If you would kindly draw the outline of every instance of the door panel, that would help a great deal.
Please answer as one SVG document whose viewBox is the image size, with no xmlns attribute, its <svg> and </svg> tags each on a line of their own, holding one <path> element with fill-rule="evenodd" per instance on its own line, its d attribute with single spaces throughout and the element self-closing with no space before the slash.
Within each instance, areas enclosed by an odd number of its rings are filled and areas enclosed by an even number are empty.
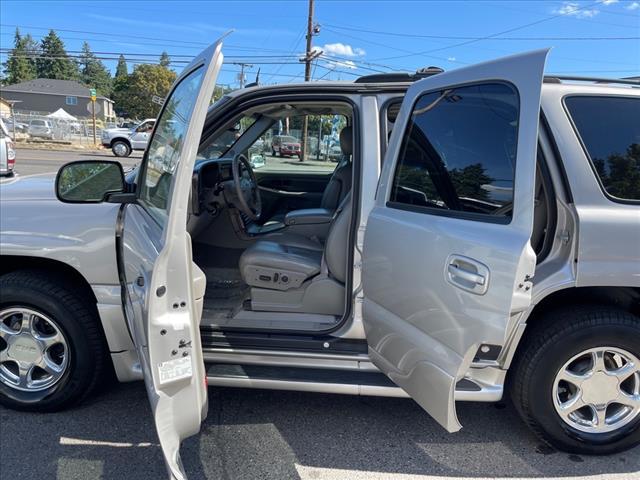
<svg viewBox="0 0 640 480">
<path fill-rule="evenodd" d="M 323 193 L 333 173 L 322 173 L 268 172 L 257 170 L 255 171 L 258 182 L 261 188 L 261 194 L 263 205 L 264 218 L 269 218 L 277 212 L 285 213 L 294 210 L 308 208 L 319 208 Z"/>
<path fill-rule="evenodd" d="M 137 202 L 122 206 L 118 224 L 118 263 L 126 317 L 139 357 L 160 443 L 170 477 L 174 479 L 186 479 L 181 463 L 179 449 L 182 440 L 198 432 L 207 411 L 207 397 L 205 373 L 199 330 L 205 280 L 203 272 L 192 262 L 191 240 L 186 230 L 187 210 L 193 168 L 206 114 L 222 61 L 220 40 L 200 54 L 177 79 L 161 110 L 149 147 L 145 153 L 137 182 Z"/>
<path fill-rule="evenodd" d="M 503 346 L 518 314 L 529 305 L 536 257 L 530 245 L 533 217 L 536 147 L 542 76 L 547 51 L 537 51 L 440 74 L 415 83 L 406 94 L 390 141 L 375 204 L 367 223 L 363 252 L 364 322 L 371 357 L 375 364 L 410 395 L 448 431 L 461 429 L 455 411 L 454 386 L 464 375 L 482 344 Z"/>
</svg>

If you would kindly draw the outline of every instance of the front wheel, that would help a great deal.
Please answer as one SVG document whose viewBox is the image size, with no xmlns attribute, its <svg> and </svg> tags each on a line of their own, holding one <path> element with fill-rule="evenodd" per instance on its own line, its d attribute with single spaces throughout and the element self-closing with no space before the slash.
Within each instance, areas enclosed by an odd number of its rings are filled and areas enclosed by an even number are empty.
<svg viewBox="0 0 640 480">
<path fill-rule="evenodd" d="M 20 271 L 6 274 L 0 277 L 0 371 L 0 404 L 13 409 L 36 411 L 57 411 L 84 399 L 104 376 L 107 353 L 106 346 L 101 334 L 96 311 L 87 301 L 78 294 L 79 289 L 72 284 L 66 283 L 64 277 L 53 275 L 45 271 Z"/>
<path fill-rule="evenodd" d="M 608 454 L 623 451 L 640 443 L 640 318 L 623 311 L 601 307 L 552 311 L 535 326 L 527 337 L 528 341 L 515 363 L 511 387 L 513 400 L 517 409 L 527 424 L 546 442 L 563 451 L 587 454 Z"/>
<path fill-rule="evenodd" d="M 126 142 L 118 140 L 112 144 L 112 151 L 115 156 L 120 157 L 128 157 L 131 153 L 131 148 Z"/>
</svg>

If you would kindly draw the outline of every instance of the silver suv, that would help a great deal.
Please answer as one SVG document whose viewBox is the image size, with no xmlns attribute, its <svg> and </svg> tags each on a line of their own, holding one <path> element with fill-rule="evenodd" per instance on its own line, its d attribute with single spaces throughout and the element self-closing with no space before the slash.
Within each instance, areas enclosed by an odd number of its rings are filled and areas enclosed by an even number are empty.
<svg viewBox="0 0 640 480">
<path fill-rule="evenodd" d="M 547 51 L 537 51 L 447 72 L 362 78 L 353 83 L 333 82 L 246 88 L 209 105 L 222 58 L 220 42 L 200 54 L 178 79 L 164 104 L 138 172 L 124 176 L 118 162 L 84 161 L 64 165 L 54 183 L 39 177 L 1 186 L 0 402 L 12 408 L 45 411 L 65 408 L 85 398 L 113 366 L 120 382 L 144 378 L 168 469 L 180 479 L 179 441 L 198 432 L 207 411 L 207 385 L 367 395 L 410 396 L 450 433 L 460 429 L 456 401 L 499 402 L 507 390 L 525 422 L 545 441 L 565 451 L 602 454 L 624 450 L 640 442 L 640 121 L 639 82 L 620 80 L 581 80 L 542 76 Z M 329 114 L 340 128 L 340 161 L 272 159 L 255 171 L 246 153 L 295 117 L 306 115 L 310 126 Z"/>
</svg>

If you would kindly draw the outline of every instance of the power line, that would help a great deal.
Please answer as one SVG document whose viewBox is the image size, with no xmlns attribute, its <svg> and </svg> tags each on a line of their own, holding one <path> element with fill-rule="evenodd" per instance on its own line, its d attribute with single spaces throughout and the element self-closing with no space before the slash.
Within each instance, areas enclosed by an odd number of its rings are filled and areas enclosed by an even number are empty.
<svg viewBox="0 0 640 480">
<path fill-rule="evenodd" d="M 326 27 L 324 29 L 348 38 L 354 39 L 364 43 L 373 45 L 396 51 L 407 53 L 406 58 L 415 54 L 408 50 L 396 47 L 393 47 L 389 45 L 367 39 L 342 32 Z M 422 56 L 442 61 L 464 65 L 469 63 L 457 60 L 439 56 L 424 54 Z M 413 69 L 403 68 L 401 69 L 409 71 Z M 398 57 L 390 57 L 393 58 L 402 58 L 402 56 Z"/>
<path fill-rule="evenodd" d="M 564 12 L 558 14 L 512 28 L 474 39 L 465 41 L 451 45 L 442 47 L 400 56 L 380 58 L 377 60 L 388 60 L 429 54 L 435 52 L 467 45 L 481 41 L 487 40 L 496 37 L 526 28 L 558 18 L 563 17 L 569 14 L 569 12 Z M 586 9 L 598 4 L 600 2 L 594 2 L 574 9 L 570 12 L 573 13 Z"/>
<path fill-rule="evenodd" d="M 73 60 L 83 58 L 78 55 L 50 55 L 32 54 L 34 55 L 25 54 L 23 55 L 14 55 L 18 58 L 43 59 L 49 59 L 53 60 L 60 59 L 71 59 Z M 277 71 L 273 72 L 262 72 L 262 73 L 271 77 L 284 77 L 294 79 L 300 77 L 300 74 L 281 74 Z M 159 59 L 140 59 L 128 60 L 129 63 L 138 64 L 159 64 Z M 334 69 L 321 65 L 317 65 L 317 67 L 356 77 L 361 76 L 356 73 L 343 70 Z M 263 62 L 257 64 L 264 65 L 299 65 L 299 62 L 290 62 L 286 63 L 278 62 Z M 117 57 L 95 57 L 96 59 L 105 60 L 117 60 Z M 191 61 L 185 60 L 179 60 L 171 63 L 187 64 Z M 226 65 L 242 65 L 238 62 L 225 62 Z M 222 69 L 223 72 L 233 73 L 237 73 L 239 72 L 227 69 Z M 8 56 L 9 52 L 0 52 L 0 56 Z"/>
<path fill-rule="evenodd" d="M 44 55 L 40 53 L 13 54 L 11 49 L 2 48 L 0 51 L 1 54 L 10 55 L 16 58 L 47 59 L 65 59 L 82 60 L 86 58 L 86 57 L 80 54 L 54 55 Z M 252 63 L 260 65 L 298 65 L 299 61 L 259 61 L 261 60 Z M 148 57 L 146 58 L 140 58 L 128 59 L 127 62 L 134 63 L 150 63 L 155 64 L 159 63 L 158 57 Z M 119 56 L 113 56 L 95 55 L 91 58 L 98 60 L 105 60 L 114 61 L 119 59 Z M 171 64 L 187 64 L 191 63 L 191 60 L 188 59 L 184 60 L 171 60 Z M 241 62 L 227 61 L 226 64 L 241 65 Z M 234 57 L 227 57 L 228 60 Z"/>
<path fill-rule="evenodd" d="M 163 46 L 169 44 L 174 44 L 178 48 L 188 48 L 207 47 L 211 43 L 203 42 L 194 42 L 177 40 L 162 38 L 131 35 L 115 34 L 111 32 L 76 30 L 63 29 L 48 27 L 42 27 L 12 24 L 0 24 L 0 27 L 9 27 L 23 29 L 44 30 L 48 31 L 76 33 L 105 36 L 111 38 L 106 40 L 111 43 L 118 43 L 111 39 L 116 35 L 120 39 L 133 39 L 154 40 L 162 43 L 159 44 L 155 43 L 150 44 L 146 43 L 148 45 Z M 276 53 L 281 52 L 285 50 L 271 49 L 260 47 L 251 47 L 229 44 L 225 44 L 225 49 L 252 51 L 268 51 Z M 76 37 L 75 40 L 92 40 L 89 38 L 84 38 Z M 9 35 L 13 36 L 14 34 L 10 32 L 4 32 L 0 35 Z M 102 40 L 93 40 L 96 41 L 104 41 Z"/>
<path fill-rule="evenodd" d="M 290 54 L 293 54 L 297 48 L 299 43 L 301 40 L 305 32 L 305 28 L 303 28 L 298 36 L 290 46 L 290 51 L 289 49 Z M 268 78 L 267 78 L 266 82 L 270 81 L 274 75 L 273 74 Z M 276 69 L 276 73 L 280 72 L 282 68 L 282 66 Z"/>
<path fill-rule="evenodd" d="M 595 37 L 556 37 L 552 36 L 540 37 L 483 37 L 459 36 L 431 35 L 407 33 L 373 30 L 357 27 L 349 27 L 330 24 L 325 25 L 336 29 L 381 35 L 408 38 L 443 39 L 452 40 L 472 40 L 527 41 L 603 41 L 626 40 L 639 40 L 640 36 Z"/>
</svg>

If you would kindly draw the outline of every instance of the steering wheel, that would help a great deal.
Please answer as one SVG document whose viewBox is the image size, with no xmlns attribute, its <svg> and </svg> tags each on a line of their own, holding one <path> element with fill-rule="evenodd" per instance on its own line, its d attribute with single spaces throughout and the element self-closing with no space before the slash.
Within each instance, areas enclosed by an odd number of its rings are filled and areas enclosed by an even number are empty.
<svg viewBox="0 0 640 480">
<path fill-rule="evenodd" d="M 238 154 L 233 158 L 232 163 L 233 180 L 239 205 L 238 208 L 252 220 L 257 221 L 261 215 L 261 198 L 256 178 L 253 170 L 246 156 L 242 154 Z"/>
</svg>

